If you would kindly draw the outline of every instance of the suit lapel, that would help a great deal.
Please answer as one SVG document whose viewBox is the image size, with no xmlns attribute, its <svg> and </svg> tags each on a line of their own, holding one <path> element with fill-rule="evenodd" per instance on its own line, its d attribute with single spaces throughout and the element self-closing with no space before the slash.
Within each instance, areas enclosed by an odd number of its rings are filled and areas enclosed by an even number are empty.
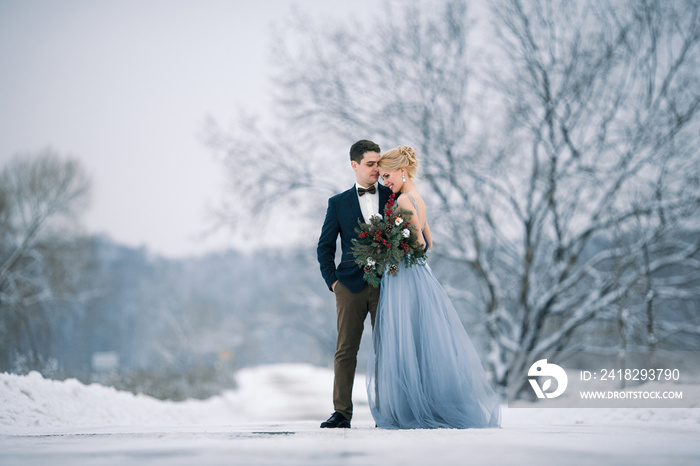
<svg viewBox="0 0 700 466">
<path fill-rule="evenodd" d="M 385 208 L 389 198 L 391 190 L 385 187 L 381 184 L 378 185 L 379 191 L 379 214 L 383 216 L 384 214 Z"/>
<path fill-rule="evenodd" d="M 356 186 L 353 186 L 350 190 L 346 191 L 346 201 L 350 207 L 350 211 L 356 219 L 359 219 L 364 222 L 364 218 L 360 207 Z"/>
</svg>

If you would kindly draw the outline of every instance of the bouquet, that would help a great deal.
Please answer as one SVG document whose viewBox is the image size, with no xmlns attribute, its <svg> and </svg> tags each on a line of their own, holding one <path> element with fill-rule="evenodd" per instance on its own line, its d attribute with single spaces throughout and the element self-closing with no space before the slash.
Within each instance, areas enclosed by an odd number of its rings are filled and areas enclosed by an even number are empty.
<svg viewBox="0 0 700 466">
<path fill-rule="evenodd" d="M 384 215 L 373 215 L 367 223 L 358 222 L 360 227 L 355 229 L 359 239 L 352 239 L 355 261 L 364 271 L 364 280 L 377 289 L 380 285 L 381 276 L 388 267 L 388 272 L 395 276 L 398 271 L 397 264 L 403 261 L 406 267 L 410 267 L 426 256 L 425 250 L 418 240 L 416 227 L 410 223 L 412 212 L 397 205 L 395 201 L 395 194 L 392 194 L 387 202 Z"/>
</svg>

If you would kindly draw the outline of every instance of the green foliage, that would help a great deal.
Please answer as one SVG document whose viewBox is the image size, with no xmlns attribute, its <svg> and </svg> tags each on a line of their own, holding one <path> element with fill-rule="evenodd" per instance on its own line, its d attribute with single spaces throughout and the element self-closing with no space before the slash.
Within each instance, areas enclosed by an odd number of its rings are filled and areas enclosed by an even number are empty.
<svg viewBox="0 0 700 466">
<path fill-rule="evenodd" d="M 364 270 L 364 280 L 375 288 L 380 286 L 382 274 L 386 271 L 395 275 L 398 270 L 396 266 L 402 262 L 407 267 L 423 263 L 419 261 L 427 256 L 424 247 L 418 240 L 418 229 L 410 222 L 412 218 L 412 212 L 396 205 L 393 193 L 387 204 L 384 216 L 372 216 L 368 223 L 363 223 L 358 220 L 359 227 L 355 229 L 359 237 L 353 240 L 353 252 L 356 264 Z"/>
</svg>

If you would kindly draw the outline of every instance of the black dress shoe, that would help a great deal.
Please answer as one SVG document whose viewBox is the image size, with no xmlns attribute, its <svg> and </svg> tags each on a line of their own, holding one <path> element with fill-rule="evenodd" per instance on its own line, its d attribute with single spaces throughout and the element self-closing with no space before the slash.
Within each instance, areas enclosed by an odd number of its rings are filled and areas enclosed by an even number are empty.
<svg viewBox="0 0 700 466">
<path fill-rule="evenodd" d="M 338 412 L 334 412 L 327 421 L 321 423 L 320 428 L 350 428 L 351 426 L 350 420 L 346 418 Z"/>
</svg>

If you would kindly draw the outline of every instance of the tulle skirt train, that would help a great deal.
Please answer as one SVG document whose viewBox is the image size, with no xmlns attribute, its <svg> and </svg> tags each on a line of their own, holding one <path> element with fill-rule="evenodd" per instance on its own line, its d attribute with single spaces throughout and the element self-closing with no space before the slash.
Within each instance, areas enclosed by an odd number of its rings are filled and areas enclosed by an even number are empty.
<svg viewBox="0 0 700 466">
<path fill-rule="evenodd" d="M 430 266 L 426 263 L 407 268 L 400 264 L 397 275 L 385 274 L 382 280 L 380 300 L 367 367 L 367 386 L 370 409 L 378 427 L 393 429 L 404 428 L 471 428 L 498 427 L 500 423 L 500 400 L 489 384 L 478 355 L 446 293 L 434 276 Z"/>
</svg>

